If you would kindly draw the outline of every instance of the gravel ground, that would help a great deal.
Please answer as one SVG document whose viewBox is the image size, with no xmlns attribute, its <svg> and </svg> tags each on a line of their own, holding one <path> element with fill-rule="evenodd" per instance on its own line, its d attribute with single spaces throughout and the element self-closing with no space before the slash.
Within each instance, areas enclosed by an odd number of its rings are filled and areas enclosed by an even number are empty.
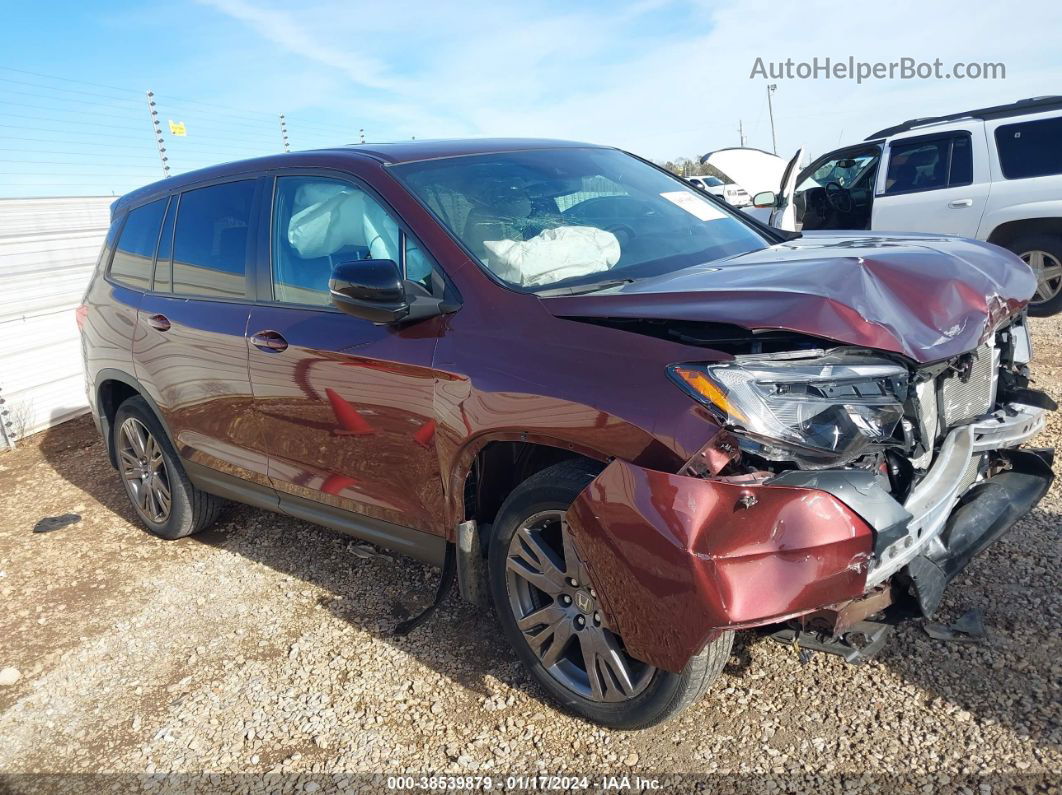
<svg viewBox="0 0 1062 795">
<path fill-rule="evenodd" d="M 633 734 L 599 729 L 552 710 L 501 639 L 492 617 L 452 597 L 430 622 L 405 639 L 391 636 L 391 628 L 430 599 L 438 575 L 409 560 L 387 556 L 302 522 L 234 505 L 214 531 L 177 542 L 160 541 L 140 530 L 90 421 L 83 417 L 0 456 L 0 715 L 0 790 L 72 788 L 251 789 L 382 788 L 387 782 L 367 774 L 535 775 L 540 773 L 590 775 L 593 788 L 608 774 L 660 779 L 664 788 L 892 789 L 898 781 L 917 788 L 1058 788 L 1061 780 L 1062 586 L 1058 533 L 1062 492 L 1057 482 L 1039 509 L 972 565 L 947 593 L 942 619 L 953 619 L 972 606 L 983 610 L 989 638 L 979 645 L 933 641 L 916 625 L 901 629 L 878 659 L 858 667 L 821 653 L 802 665 L 793 651 L 752 633 L 740 634 L 728 669 L 703 700 L 669 724 Z M 1032 321 L 1039 386 L 1062 399 L 1062 319 Z M 30 533 L 37 519 L 73 511 L 82 522 L 44 535 Z M 1038 444 L 1059 446 L 1062 416 L 1056 414 Z M 87 779 L 70 774 L 126 774 Z"/>
</svg>

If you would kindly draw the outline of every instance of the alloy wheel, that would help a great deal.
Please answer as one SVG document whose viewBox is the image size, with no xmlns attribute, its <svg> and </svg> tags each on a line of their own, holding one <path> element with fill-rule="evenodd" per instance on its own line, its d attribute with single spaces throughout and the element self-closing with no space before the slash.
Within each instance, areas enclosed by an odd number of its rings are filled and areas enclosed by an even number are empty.
<svg viewBox="0 0 1062 795">
<path fill-rule="evenodd" d="M 1020 255 L 1021 259 L 1030 265 L 1037 279 L 1037 288 L 1031 302 L 1035 304 L 1043 303 L 1057 296 L 1062 290 L 1062 264 L 1056 256 L 1043 250 L 1031 250 Z"/>
<path fill-rule="evenodd" d="M 153 524 L 165 524 L 170 514 L 172 500 L 168 473 L 162 449 L 155 437 L 140 420 L 130 417 L 120 427 L 118 456 L 122 477 L 134 506 L 141 518 Z"/>
<path fill-rule="evenodd" d="M 560 684 L 583 698 L 601 702 L 620 702 L 633 698 L 647 688 L 656 669 L 627 655 L 621 640 L 604 619 L 585 566 L 576 552 L 562 511 L 552 510 L 535 514 L 523 522 L 513 534 L 506 557 L 506 585 L 510 606 L 519 630 L 545 670 Z"/>
</svg>

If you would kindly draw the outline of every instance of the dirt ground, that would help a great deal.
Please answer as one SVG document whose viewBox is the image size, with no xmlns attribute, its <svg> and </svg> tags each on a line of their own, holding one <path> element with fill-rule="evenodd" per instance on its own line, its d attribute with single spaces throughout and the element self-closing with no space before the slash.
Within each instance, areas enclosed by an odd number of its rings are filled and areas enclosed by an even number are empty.
<svg viewBox="0 0 1062 795">
<path fill-rule="evenodd" d="M 803 665 L 793 651 L 753 632 L 739 635 L 730 665 L 704 699 L 669 724 L 632 734 L 598 729 L 552 710 L 500 638 L 493 617 L 452 597 L 429 622 L 404 639 L 391 635 L 394 625 L 430 600 L 438 574 L 409 560 L 385 555 L 305 523 L 241 506 L 228 508 L 216 530 L 177 542 L 161 541 L 140 530 L 88 417 L 61 425 L 0 456 L 0 669 L 17 669 L 17 680 L 0 688 L 0 790 L 247 790 L 386 789 L 386 774 L 490 776 L 496 786 L 511 775 L 573 775 L 600 790 L 611 776 L 657 780 L 663 789 L 835 790 L 907 788 L 989 790 L 1058 788 L 1062 766 L 1062 569 L 1058 539 L 1062 492 L 1058 482 L 1038 509 L 971 566 L 948 590 L 940 620 L 952 620 L 971 607 L 982 611 L 989 635 L 982 644 L 933 641 L 918 624 L 901 628 L 880 657 L 859 667 L 820 653 Z M 1057 399 L 1062 398 L 1062 319 L 1033 321 L 1036 378 Z M 39 518 L 78 512 L 81 522 L 49 533 L 31 533 Z M 1055 415 L 1038 445 L 1059 445 L 1062 416 Z"/>
</svg>

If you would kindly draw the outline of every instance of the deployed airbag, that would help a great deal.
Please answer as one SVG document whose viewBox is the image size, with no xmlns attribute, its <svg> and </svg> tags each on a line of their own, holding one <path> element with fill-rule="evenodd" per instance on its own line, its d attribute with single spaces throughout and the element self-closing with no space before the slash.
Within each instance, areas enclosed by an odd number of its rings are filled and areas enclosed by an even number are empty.
<svg viewBox="0 0 1062 795">
<path fill-rule="evenodd" d="M 349 245 L 362 245 L 364 236 L 363 227 L 363 194 L 337 185 L 312 183 L 302 187 L 297 196 L 296 205 L 309 205 L 292 215 L 288 227 L 288 241 L 300 257 L 307 259 L 328 256 Z"/>
<path fill-rule="evenodd" d="M 568 226 L 545 230 L 527 241 L 504 240 L 483 241 L 488 253 L 488 267 L 506 281 L 524 286 L 537 286 L 591 273 L 608 270 L 620 259 L 620 243 L 614 234 L 594 227 L 578 226 Z"/>
</svg>

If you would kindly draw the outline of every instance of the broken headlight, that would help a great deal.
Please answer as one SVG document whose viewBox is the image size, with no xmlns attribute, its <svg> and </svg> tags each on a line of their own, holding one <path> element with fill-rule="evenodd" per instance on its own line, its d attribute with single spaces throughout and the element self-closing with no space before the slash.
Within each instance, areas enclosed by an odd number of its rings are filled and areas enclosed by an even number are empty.
<svg viewBox="0 0 1062 795">
<path fill-rule="evenodd" d="M 900 365 L 878 361 L 842 362 L 835 358 L 792 361 L 746 361 L 721 364 L 682 364 L 669 367 L 670 376 L 687 392 L 713 410 L 742 440 L 742 447 L 772 461 L 790 461 L 809 468 L 844 465 L 875 447 L 897 443 L 895 438 L 908 388 L 908 370 Z"/>
</svg>

